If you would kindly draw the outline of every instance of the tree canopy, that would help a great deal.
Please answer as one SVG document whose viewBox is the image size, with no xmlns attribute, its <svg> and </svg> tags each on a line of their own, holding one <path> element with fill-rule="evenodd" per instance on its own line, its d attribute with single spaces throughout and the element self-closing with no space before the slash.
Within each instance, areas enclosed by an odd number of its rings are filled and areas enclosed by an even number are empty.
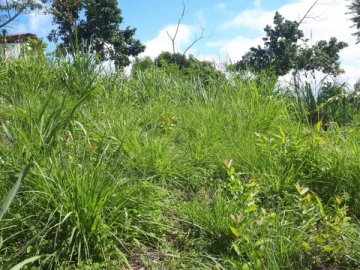
<svg viewBox="0 0 360 270">
<path fill-rule="evenodd" d="M 354 85 L 354 89 L 355 91 L 359 91 L 360 93 L 360 80 L 358 80 Z"/>
<path fill-rule="evenodd" d="M 22 14 L 24 14 L 37 9 L 41 9 L 43 6 L 47 1 L 48 0 L 43 0 L 39 1 L 35 0 L 7 0 L 5 1 L 0 1 L 0 29 L 4 28 L 6 27 Z"/>
<path fill-rule="evenodd" d="M 352 18 L 351 18 L 354 24 L 355 29 L 356 27 L 356 32 L 353 33 L 353 35 L 357 37 L 357 43 L 360 43 L 360 0 L 352 0 L 350 6 L 349 4 L 350 14 L 352 14 Z"/>
<path fill-rule="evenodd" d="M 60 42 L 57 48 L 61 53 L 72 53 L 76 50 L 85 50 L 96 54 L 99 61 L 113 60 L 117 68 L 125 67 L 130 63 L 129 56 L 135 56 L 144 51 L 145 47 L 139 40 L 134 39 L 136 29 L 128 27 L 124 30 L 120 30 L 120 26 L 123 21 L 121 14 L 121 10 L 118 6 L 118 0 L 53 0 L 52 7 L 52 12 L 54 16 L 53 22 L 58 26 L 57 29 L 52 30 L 48 37 L 50 41 Z"/>
<path fill-rule="evenodd" d="M 143 59 L 137 59 L 133 67 L 133 74 L 143 71 L 150 68 L 156 67 L 163 70 L 168 73 L 176 76 L 180 76 L 185 79 L 198 78 L 204 83 L 208 83 L 212 80 L 225 78 L 223 73 L 216 69 L 214 63 L 207 61 L 202 61 L 198 59 L 191 55 L 187 56 L 183 54 L 179 53 L 163 52 L 153 60 L 151 58 L 147 57 Z"/>
<path fill-rule="evenodd" d="M 339 52 L 348 45 L 344 42 L 338 42 L 336 38 L 332 38 L 328 41 L 321 40 L 312 46 L 307 46 L 303 31 L 299 29 L 300 23 L 296 21 L 291 21 L 287 20 L 276 11 L 274 18 L 274 27 L 266 26 L 264 30 L 267 35 L 263 38 L 264 46 L 252 47 L 249 52 L 244 55 L 240 61 L 236 63 L 236 67 L 241 70 L 249 70 L 256 73 L 269 69 L 273 71 L 278 76 L 287 75 L 291 70 L 300 71 L 319 71 L 336 76 L 344 71 L 340 67 Z"/>
</svg>

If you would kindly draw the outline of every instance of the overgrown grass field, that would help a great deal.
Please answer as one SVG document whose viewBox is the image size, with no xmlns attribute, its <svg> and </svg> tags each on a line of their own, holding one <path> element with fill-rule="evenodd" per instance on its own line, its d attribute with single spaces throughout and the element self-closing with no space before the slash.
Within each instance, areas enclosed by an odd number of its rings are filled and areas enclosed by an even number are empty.
<svg viewBox="0 0 360 270">
<path fill-rule="evenodd" d="M 160 70 L 152 69 L 128 79 L 122 75 L 102 73 L 88 57 L 76 57 L 73 61 L 61 60 L 51 61 L 44 57 L 28 57 L 0 64 L 0 206 L 0 269 L 118 269 L 360 269 L 360 129 L 356 114 L 351 122 L 341 126 L 334 123 L 325 129 L 323 123 L 311 124 L 304 120 L 302 108 L 295 99 L 274 90 L 276 82 L 268 77 L 241 79 L 235 77 L 204 82 L 195 78 L 191 80 L 166 74 Z"/>
</svg>

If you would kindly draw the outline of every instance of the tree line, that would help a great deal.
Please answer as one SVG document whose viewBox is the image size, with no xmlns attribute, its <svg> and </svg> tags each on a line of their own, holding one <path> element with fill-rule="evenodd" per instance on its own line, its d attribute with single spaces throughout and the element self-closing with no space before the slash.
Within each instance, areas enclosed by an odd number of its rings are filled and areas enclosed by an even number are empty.
<svg viewBox="0 0 360 270">
<path fill-rule="evenodd" d="M 9 0 L 0 2 L 0 29 L 6 29 L 18 16 L 37 10 L 45 10 L 53 15 L 53 23 L 55 27 L 48 35 L 49 41 L 56 42 L 57 46 L 56 53 L 64 55 L 70 55 L 77 51 L 83 51 L 88 52 L 96 56 L 97 61 L 101 62 L 111 60 L 117 69 L 122 69 L 130 64 L 130 57 L 137 57 L 145 50 L 145 46 L 135 37 L 136 29 L 130 27 L 122 28 L 123 18 L 117 0 Z M 287 20 L 276 11 L 273 22 L 273 27 L 267 25 L 264 30 L 266 35 L 263 39 L 263 46 L 253 47 L 236 63 L 227 69 L 242 72 L 251 72 L 257 74 L 267 70 L 278 76 L 291 73 L 294 79 L 295 90 L 298 86 L 298 79 L 300 72 L 311 73 L 318 71 L 331 76 L 337 76 L 343 72 L 340 65 L 339 54 L 341 50 L 348 46 L 345 42 L 339 41 L 334 37 L 327 41 L 323 39 L 314 45 L 309 46 L 303 32 L 300 28 L 304 18 L 298 21 Z M 184 76 L 194 74 L 206 79 L 206 75 L 215 78 L 221 76 L 211 62 L 201 61 L 190 55 L 177 53 L 174 49 L 172 53 L 165 52 L 160 54 L 156 59 L 136 59 L 134 72 L 153 66 L 180 74 Z M 360 43 L 360 0 L 351 0 L 348 5 L 349 13 L 354 24 L 354 34 Z M 177 32 L 169 37 L 174 44 Z M 185 6 L 179 21 L 180 22 L 184 14 Z"/>
</svg>

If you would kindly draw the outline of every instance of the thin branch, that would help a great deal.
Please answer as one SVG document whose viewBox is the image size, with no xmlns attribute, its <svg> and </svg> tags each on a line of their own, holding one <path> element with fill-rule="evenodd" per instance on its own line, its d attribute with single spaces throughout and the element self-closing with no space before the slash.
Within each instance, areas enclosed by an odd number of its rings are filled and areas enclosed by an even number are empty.
<svg viewBox="0 0 360 270">
<path fill-rule="evenodd" d="M 4 13 L 5 14 L 0 17 L 0 28 L 3 28 L 9 24 L 13 21 L 19 16 L 27 11 L 28 8 L 32 7 L 36 7 L 36 3 L 32 0 L 24 0 L 18 1 L 10 0 L 12 1 L 6 0 L 5 0 L 4 5 L 0 5 L 0 12 Z"/>
<path fill-rule="evenodd" d="M 314 7 L 318 4 L 319 0 L 315 0 L 313 3 L 302 18 L 299 22 L 299 25 L 301 25 L 305 19 L 307 19 L 309 14 Z"/>
<path fill-rule="evenodd" d="M 179 17 L 176 29 L 174 36 L 171 36 L 167 30 L 167 34 L 171 41 L 172 43 L 173 53 L 174 55 L 176 51 L 175 50 L 175 42 L 179 29 L 181 22 L 184 16 L 185 16 L 186 6 L 185 2 L 183 2 L 183 9 L 180 17 Z"/>
<path fill-rule="evenodd" d="M 168 31 L 167 30 L 167 34 L 170 39 L 172 43 L 173 54 L 175 54 L 176 53 L 175 44 L 176 39 L 179 29 L 181 22 L 185 15 L 186 9 L 186 4 L 184 0 L 183 2 L 183 7 L 182 12 L 179 18 L 176 29 L 175 34 L 172 36 L 170 35 Z M 204 32 L 205 32 L 204 28 L 201 28 L 201 33 L 199 37 L 195 37 L 194 41 L 188 46 L 187 46 L 182 55 L 185 56 L 188 51 L 198 42 L 203 39 L 211 37 L 211 35 L 207 36 L 204 36 Z"/>
<path fill-rule="evenodd" d="M 8 1 L 9 0 L 6 0 L 6 4 L 5 7 L 7 11 L 8 17 L 9 18 L 11 18 L 11 12 L 10 11 L 12 7 L 10 5 Z"/>
<path fill-rule="evenodd" d="M 188 50 L 192 48 L 196 43 L 203 39 L 211 37 L 213 35 L 205 36 L 203 35 L 205 31 L 204 28 L 201 28 L 202 31 L 200 36 L 195 38 L 195 40 L 184 50 L 183 55 L 185 56 Z"/>
<path fill-rule="evenodd" d="M 10 23 L 14 20 L 21 14 L 23 13 L 23 12 L 26 8 L 25 4 L 24 6 L 17 11 L 17 13 L 12 16 L 10 16 L 10 18 L 6 20 L 1 25 L 0 23 L 0 28 L 2 28 L 6 26 L 6 25 Z"/>
</svg>

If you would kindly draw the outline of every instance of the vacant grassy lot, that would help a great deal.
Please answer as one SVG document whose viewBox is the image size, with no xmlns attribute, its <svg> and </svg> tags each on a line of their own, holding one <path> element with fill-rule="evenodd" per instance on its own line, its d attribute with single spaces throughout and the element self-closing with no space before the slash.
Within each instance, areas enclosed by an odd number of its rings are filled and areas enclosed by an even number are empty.
<svg viewBox="0 0 360 270">
<path fill-rule="evenodd" d="M 133 78 L 126 78 L 119 74 L 106 75 L 98 71 L 89 59 L 77 58 L 74 64 L 59 60 L 51 62 L 44 57 L 30 57 L 0 65 L 0 206 L 19 178 L 23 182 L 13 202 L 0 220 L 0 269 L 10 269 L 20 263 L 27 269 L 360 269 L 360 263 L 360 129 L 356 114 L 350 124 L 341 126 L 333 124 L 325 131 L 320 123 L 314 126 L 303 121 L 301 111 L 294 99 L 274 92 L 274 82 L 266 77 L 246 80 L 233 78 L 204 84 L 196 79 L 189 81 L 167 75 L 158 70 L 150 70 Z"/>
</svg>

